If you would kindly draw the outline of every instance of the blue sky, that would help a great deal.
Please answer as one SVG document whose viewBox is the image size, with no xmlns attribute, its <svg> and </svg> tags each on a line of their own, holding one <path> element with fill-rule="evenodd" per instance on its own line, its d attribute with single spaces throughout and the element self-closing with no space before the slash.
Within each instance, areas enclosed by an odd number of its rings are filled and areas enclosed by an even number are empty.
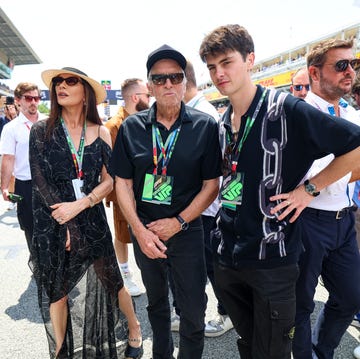
<svg viewBox="0 0 360 359">
<path fill-rule="evenodd" d="M 356 23 L 360 21 L 360 0 L 285 0 L 254 0 L 245 2 L 240 0 L 184 0 L 180 2 L 165 0 L 137 0 L 133 1 L 105 0 L 100 1 L 78 0 L 64 0 L 60 2 L 45 0 L 0 0 L 0 6 L 44 63 L 38 65 L 18 66 L 14 69 L 11 80 L 2 80 L 13 89 L 19 81 L 32 81 L 44 88 L 40 75 L 44 69 L 72 66 L 79 68 L 98 81 L 111 80 L 113 89 L 119 88 L 122 80 L 129 77 L 139 77 L 145 79 L 146 73 L 145 65 L 147 56 L 151 51 L 165 43 L 176 48 L 194 63 L 199 83 L 209 78 L 206 68 L 199 59 L 198 50 L 204 35 L 217 26 L 230 23 L 237 23 L 246 27 L 254 39 L 256 59 L 261 60 L 319 37 Z"/>
</svg>

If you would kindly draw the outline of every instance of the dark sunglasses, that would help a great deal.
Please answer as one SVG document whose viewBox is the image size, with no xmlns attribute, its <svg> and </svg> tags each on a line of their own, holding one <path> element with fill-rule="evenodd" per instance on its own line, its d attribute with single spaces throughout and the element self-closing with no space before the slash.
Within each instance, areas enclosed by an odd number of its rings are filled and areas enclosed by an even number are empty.
<svg viewBox="0 0 360 359">
<path fill-rule="evenodd" d="M 80 83 L 80 78 L 72 76 L 73 77 L 64 78 L 60 76 L 59 76 L 52 78 L 52 83 L 56 86 L 60 85 L 63 81 L 69 86 L 75 86 L 79 81 Z"/>
<path fill-rule="evenodd" d="M 37 96 L 23 95 L 25 96 L 21 96 L 25 99 L 25 101 L 30 103 L 34 100 L 35 102 L 39 102 L 41 100 L 41 96 Z"/>
<path fill-rule="evenodd" d="M 182 83 L 184 78 L 184 73 L 174 73 L 172 74 L 155 74 L 150 76 L 150 80 L 156 85 L 164 85 L 168 78 L 171 82 L 171 84 L 176 85 Z"/>
<path fill-rule="evenodd" d="M 359 70 L 360 66 L 360 59 L 355 59 L 351 60 L 343 59 L 345 60 L 341 60 L 337 61 L 334 65 L 334 68 L 336 72 L 342 72 L 346 71 L 349 65 L 351 66 L 354 71 L 355 71 Z"/>
<path fill-rule="evenodd" d="M 296 91 L 300 91 L 304 88 L 307 90 L 305 91 L 309 91 L 310 89 L 310 85 L 308 84 L 306 85 L 293 85 L 293 87 Z"/>
</svg>

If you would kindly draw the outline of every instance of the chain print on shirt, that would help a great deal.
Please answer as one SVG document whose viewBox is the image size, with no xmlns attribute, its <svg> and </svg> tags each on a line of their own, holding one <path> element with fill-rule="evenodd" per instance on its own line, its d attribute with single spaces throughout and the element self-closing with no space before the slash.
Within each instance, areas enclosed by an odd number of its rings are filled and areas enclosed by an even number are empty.
<svg viewBox="0 0 360 359">
<path fill-rule="evenodd" d="M 282 192 L 282 179 L 281 175 L 282 163 L 282 151 L 287 142 L 287 133 L 285 112 L 283 108 L 283 104 L 287 94 L 280 92 L 276 101 L 275 98 L 276 91 L 272 89 L 269 92 L 267 112 L 262 123 L 261 136 L 261 144 L 264 151 L 263 164 L 263 178 L 260 183 L 259 188 L 259 204 L 261 212 L 264 215 L 262 223 L 263 237 L 260 245 L 259 256 L 260 260 L 265 259 L 266 255 L 266 244 L 279 244 L 279 253 L 281 257 L 286 256 L 286 252 L 284 240 L 285 236 L 283 230 L 287 224 L 286 221 L 282 221 L 275 226 L 271 226 L 271 222 L 276 219 L 276 215 L 270 214 L 270 209 L 280 202 L 279 201 L 275 204 L 269 201 L 269 197 Z M 268 130 L 271 123 L 276 121 L 280 121 L 280 132 L 278 138 L 268 138 Z"/>
</svg>

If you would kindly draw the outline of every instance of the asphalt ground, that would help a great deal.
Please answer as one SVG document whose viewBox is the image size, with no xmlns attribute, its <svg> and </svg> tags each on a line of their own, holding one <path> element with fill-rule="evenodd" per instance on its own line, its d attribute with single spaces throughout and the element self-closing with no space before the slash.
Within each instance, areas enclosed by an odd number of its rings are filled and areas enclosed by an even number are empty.
<svg viewBox="0 0 360 359">
<path fill-rule="evenodd" d="M 31 272 L 27 264 L 28 252 L 24 235 L 19 227 L 15 210 L 7 210 L 8 203 L 0 199 L 0 281 L 1 285 L 0 304 L 0 359 L 44 359 L 49 358 L 46 335 L 38 307 L 36 289 L 36 285 L 31 276 Z M 230 359 L 239 358 L 236 345 L 237 335 L 233 329 L 218 338 L 205 338 L 205 344 L 203 358 L 208 359 Z M 144 359 L 151 359 L 152 332 L 148 321 L 146 309 L 147 301 L 146 293 L 134 299 L 139 319 L 141 323 L 144 342 Z M 353 350 L 360 342 L 360 332 L 357 328 L 349 327 L 341 342 L 334 357 L 336 359 L 352 359 Z M 214 319 L 216 313 L 216 300 L 210 285 L 207 285 L 208 305 L 206 316 L 206 320 Z M 319 284 L 316 293 L 316 307 L 313 318 L 327 299 L 327 291 Z M 139 271 L 136 267 L 131 244 L 129 250 L 129 261 L 134 273 L 134 281 L 143 288 Z M 106 209 L 110 227 L 113 228 L 111 209 Z M 177 348 L 179 337 L 177 333 L 173 333 L 174 343 Z"/>
</svg>

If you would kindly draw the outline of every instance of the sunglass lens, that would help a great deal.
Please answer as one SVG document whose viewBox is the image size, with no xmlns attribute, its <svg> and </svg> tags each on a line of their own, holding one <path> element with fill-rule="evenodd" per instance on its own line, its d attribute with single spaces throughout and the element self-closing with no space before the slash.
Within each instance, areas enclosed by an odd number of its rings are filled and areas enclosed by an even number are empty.
<svg viewBox="0 0 360 359">
<path fill-rule="evenodd" d="M 356 71 L 358 71 L 360 68 L 360 59 L 355 59 L 351 61 L 350 60 L 350 64 L 352 68 Z"/>
<path fill-rule="evenodd" d="M 76 85 L 79 81 L 80 80 L 76 77 L 68 77 L 70 78 L 66 78 L 65 81 L 67 85 L 72 86 Z"/>
<path fill-rule="evenodd" d="M 344 72 L 347 68 L 349 64 L 349 61 L 347 60 L 341 60 L 337 62 L 336 62 L 335 66 L 335 70 L 338 72 Z"/>
<path fill-rule="evenodd" d="M 177 74 L 173 74 L 169 75 L 170 80 L 172 84 L 179 84 L 183 81 L 184 75 L 183 73 L 175 73 Z"/>
<path fill-rule="evenodd" d="M 152 82 L 156 85 L 164 85 L 167 79 L 167 76 L 166 75 L 162 75 L 158 74 L 160 75 L 152 75 Z"/>
<path fill-rule="evenodd" d="M 55 77 L 52 79 L 52 83 L 55 85 L 57 85 L 61 83 L 61 81 L 62 83 L 64 79 L 61 77 Z"/>
</svg>

